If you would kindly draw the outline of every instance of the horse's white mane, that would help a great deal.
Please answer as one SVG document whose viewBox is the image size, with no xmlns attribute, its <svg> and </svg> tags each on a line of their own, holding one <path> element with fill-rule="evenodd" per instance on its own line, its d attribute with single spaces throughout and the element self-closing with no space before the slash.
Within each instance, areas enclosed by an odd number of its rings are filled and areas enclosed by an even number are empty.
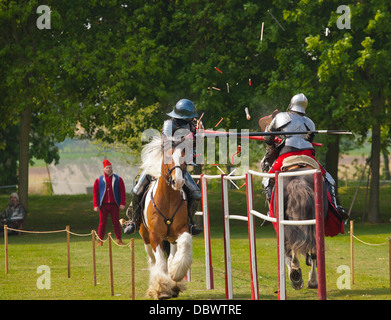
<svg viewBox="0 0 391 320">
<path fill-rule="evenodd" d="M 141 153 L 141 159 L 142 163 L 140 168 L 145 169 L 147 174 L 151 175 L 152 177 L 156 178 L 160 177 L 161 173 L 162 153 L 162 138 L 159 136 L 155 136 L 149 143 L 145 145 Z"/>
</svg>

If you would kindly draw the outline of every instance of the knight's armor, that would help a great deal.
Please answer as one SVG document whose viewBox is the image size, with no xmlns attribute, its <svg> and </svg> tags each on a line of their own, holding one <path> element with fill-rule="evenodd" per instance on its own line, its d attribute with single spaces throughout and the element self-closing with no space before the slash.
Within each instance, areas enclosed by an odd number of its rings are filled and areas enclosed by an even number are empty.
<svg viewBox="0 0 391 320">
<path fill-rule="evenodd" d="M 312 120 L 295 112 L 287 111 L 289 112 L 281 112 L 276 115 L 267 128 L 267 131 L 300 132 L 301 131 L 315 131 L 315 126 Z M 285 147 L 291 147 L 302 150 L 305 149 L 314 149 L 307 134 L 303 134 L 301 135 L 286 135 L 278 136 L 282 139 L 285 139 Z"/>
<path fill-rule="evenodd" d="M 183 99 L 176 104 L 173 111 L 167 114 L 172 117 L 172 118 L 164 122 L 162 130 L 162 135 L 169 137 L 178 137 L 179 139 L 190 133 L 196 134 L 196 129 L 192 122 L 193 118 L 198 117 L 193 103 L 189 100 Z M 148 188 L 148 186 L 152 179 L 144 170 L 140 175 L 137 183 L 132 190 L 132 201 L 126 213 L 130 221 L 126 223 L 124 232 L 130 234 L 135 232 L 139 228 L 141 213 L 141 201 L 145 192 Z M 190 225 L 190 232 L 194 235 L 198 234 L 203 231 L 196 227 L 193 220 L 198 204 L 201 199 L 201 193 L 199 188 L 192 178 L 190 174 L 186 171 L 184 178 L 185 182 L 183 189 L 186 194 L 187 198 L 188 213 Z M 194 165 L 193 161 L 192 163 L 187 163 Z"/>
<path fill-rule="evenodd" d="M 273 131 L 292 132 L 315 131 L 315 126 L 312 120 L 304 115 L 308 104 L 308 101 L 304 94 L 300 93 L 292 97 L 286 112 L 281 112 L 275 115 L 270 124 L 266 127 L 266 131 L 273 132 Z M 280 145 L 276 146 L 274 142 L 275 136 L 271 136 L 265 137 L 266 148 L 267 152 L 261 162 L 261 167 L 264 172 L 268 172 L 272 166 L 273 162 L 277 159 L 279 155 L 290 152 L 308 149 L 313 149 L 312 143 L 314 136 L 313 132 L 309 134 L 287 135 L 281 135 L 277 136 L 283 141 Z M 339 205 L 338 205 L 335 193 L 335 181 L 327 171 L 325 177 L 331 197 L 332 203 L 341 215 L 342 216 L 346 217 L 346 211 Z M 263 185 L 267 200 L 270 205 L 270 201 L 274 184 L 274 179 L 267 178 L 263 178 L 262 185 Z"/>
</svg>

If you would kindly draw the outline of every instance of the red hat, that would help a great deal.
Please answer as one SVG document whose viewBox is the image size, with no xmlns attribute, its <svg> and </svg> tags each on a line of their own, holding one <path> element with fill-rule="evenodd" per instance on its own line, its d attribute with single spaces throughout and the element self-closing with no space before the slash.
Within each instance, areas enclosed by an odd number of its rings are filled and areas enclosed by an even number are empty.
<svg viewBox="0 0 391 320">
<path fill-rule="evenodd" d="M 112 165 L 109 160 L 105 160 L 107 159 L 103 160 L 103 168 L 105 168 L 105 167 L 110 165 L 111 166 Z"/>
</svg>

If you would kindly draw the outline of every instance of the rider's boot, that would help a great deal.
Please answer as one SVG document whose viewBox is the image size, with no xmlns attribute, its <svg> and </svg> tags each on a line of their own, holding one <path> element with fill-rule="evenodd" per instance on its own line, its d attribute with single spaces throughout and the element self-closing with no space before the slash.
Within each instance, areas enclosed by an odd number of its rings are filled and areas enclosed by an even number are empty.
<svg viewBox="0 0 391 320">
<path fill-rule="evenodd" d="M 326 180 L 328 188 L 330 194 L 331 200 L 332 205 L 334 206 L 339 214 L 342 218 L 344 220 L 349 218 L 347 211 L 338 203 L 338 200 L 335 191 L 335 186 L 327 180 Z"/>
<path fill-rule="evenodd" d="M 191 176 L 187 171 L 185 174 L 185 184 L 183 188 L 187 196 L 188 216 L 189 222 L 189 226 L 190 234 L 195 235 L 199 235 L 202 231 L 202 229 L 198 228 L 194 223 L 194 216 L 202 196 L 200 190 L 198 186 L 194 181 Z"/>
<path fill-rule="evenodd" d="M 189 230 L 191 235 L 196 235 L 200 234 L 203 230 L 197 227 L 194 223 L 194 216 L 198 206 L 199 200 L 194 200 L 194 198 L 190 198 L 188 201 L 188 210 L 189 226 Z"/>
<path fill-rule="evenodd" d="M 128 234 L 132 234 L 138 230 L 141 220 L 141 201 L 146 190 L 152 178 L 143 171 L 140 175 L 136 185 L 132 190 L 132 200 L 126 212 L 127 216 L 130 220 L 122 224 L 123 230 L 124 228 L 124 233 Z"/>
<path fill-rule="evenodd" d="M 139 197 L 136 196 L 138 195 L 133 194 L 132 201 L 129 206 L 126 212 L 126 215 L 131 219 L 127 221 L 122 224 L 123 229 L 125 234 L 131 234 L 135 233 L 138 229 L 140 223 L 141 211 L 141 207 L 139 203 Z"/>
</svg>

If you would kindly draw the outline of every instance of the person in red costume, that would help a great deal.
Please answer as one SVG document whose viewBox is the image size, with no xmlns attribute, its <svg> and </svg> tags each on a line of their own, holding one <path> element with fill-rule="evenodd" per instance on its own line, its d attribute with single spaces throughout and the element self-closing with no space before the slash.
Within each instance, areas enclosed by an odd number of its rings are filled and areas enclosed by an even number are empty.
<svg viewBox="0 0 391 320">
<path fill-rule="evenodd" d="M 111 217 L 112 223 L 118 244 L 123 244 L 121 237 L 121 228 L 119 222 L 119 210 L 125 210 L 126 198 L 125 186 L 122 178 L 113 173 L 112 164 L 106 158 L 103 162 L 103 168 L 104 174 L 95 180 L 93 191 L 93 207 L 95 212 L 99 212 L 99 217 L 100 219 L 98 231 L 99 240 L 96 246 L 102 246 L 103 242 L 102 241 L 105 235 L 107 219 L 109 214 Z"/>
</svg>

